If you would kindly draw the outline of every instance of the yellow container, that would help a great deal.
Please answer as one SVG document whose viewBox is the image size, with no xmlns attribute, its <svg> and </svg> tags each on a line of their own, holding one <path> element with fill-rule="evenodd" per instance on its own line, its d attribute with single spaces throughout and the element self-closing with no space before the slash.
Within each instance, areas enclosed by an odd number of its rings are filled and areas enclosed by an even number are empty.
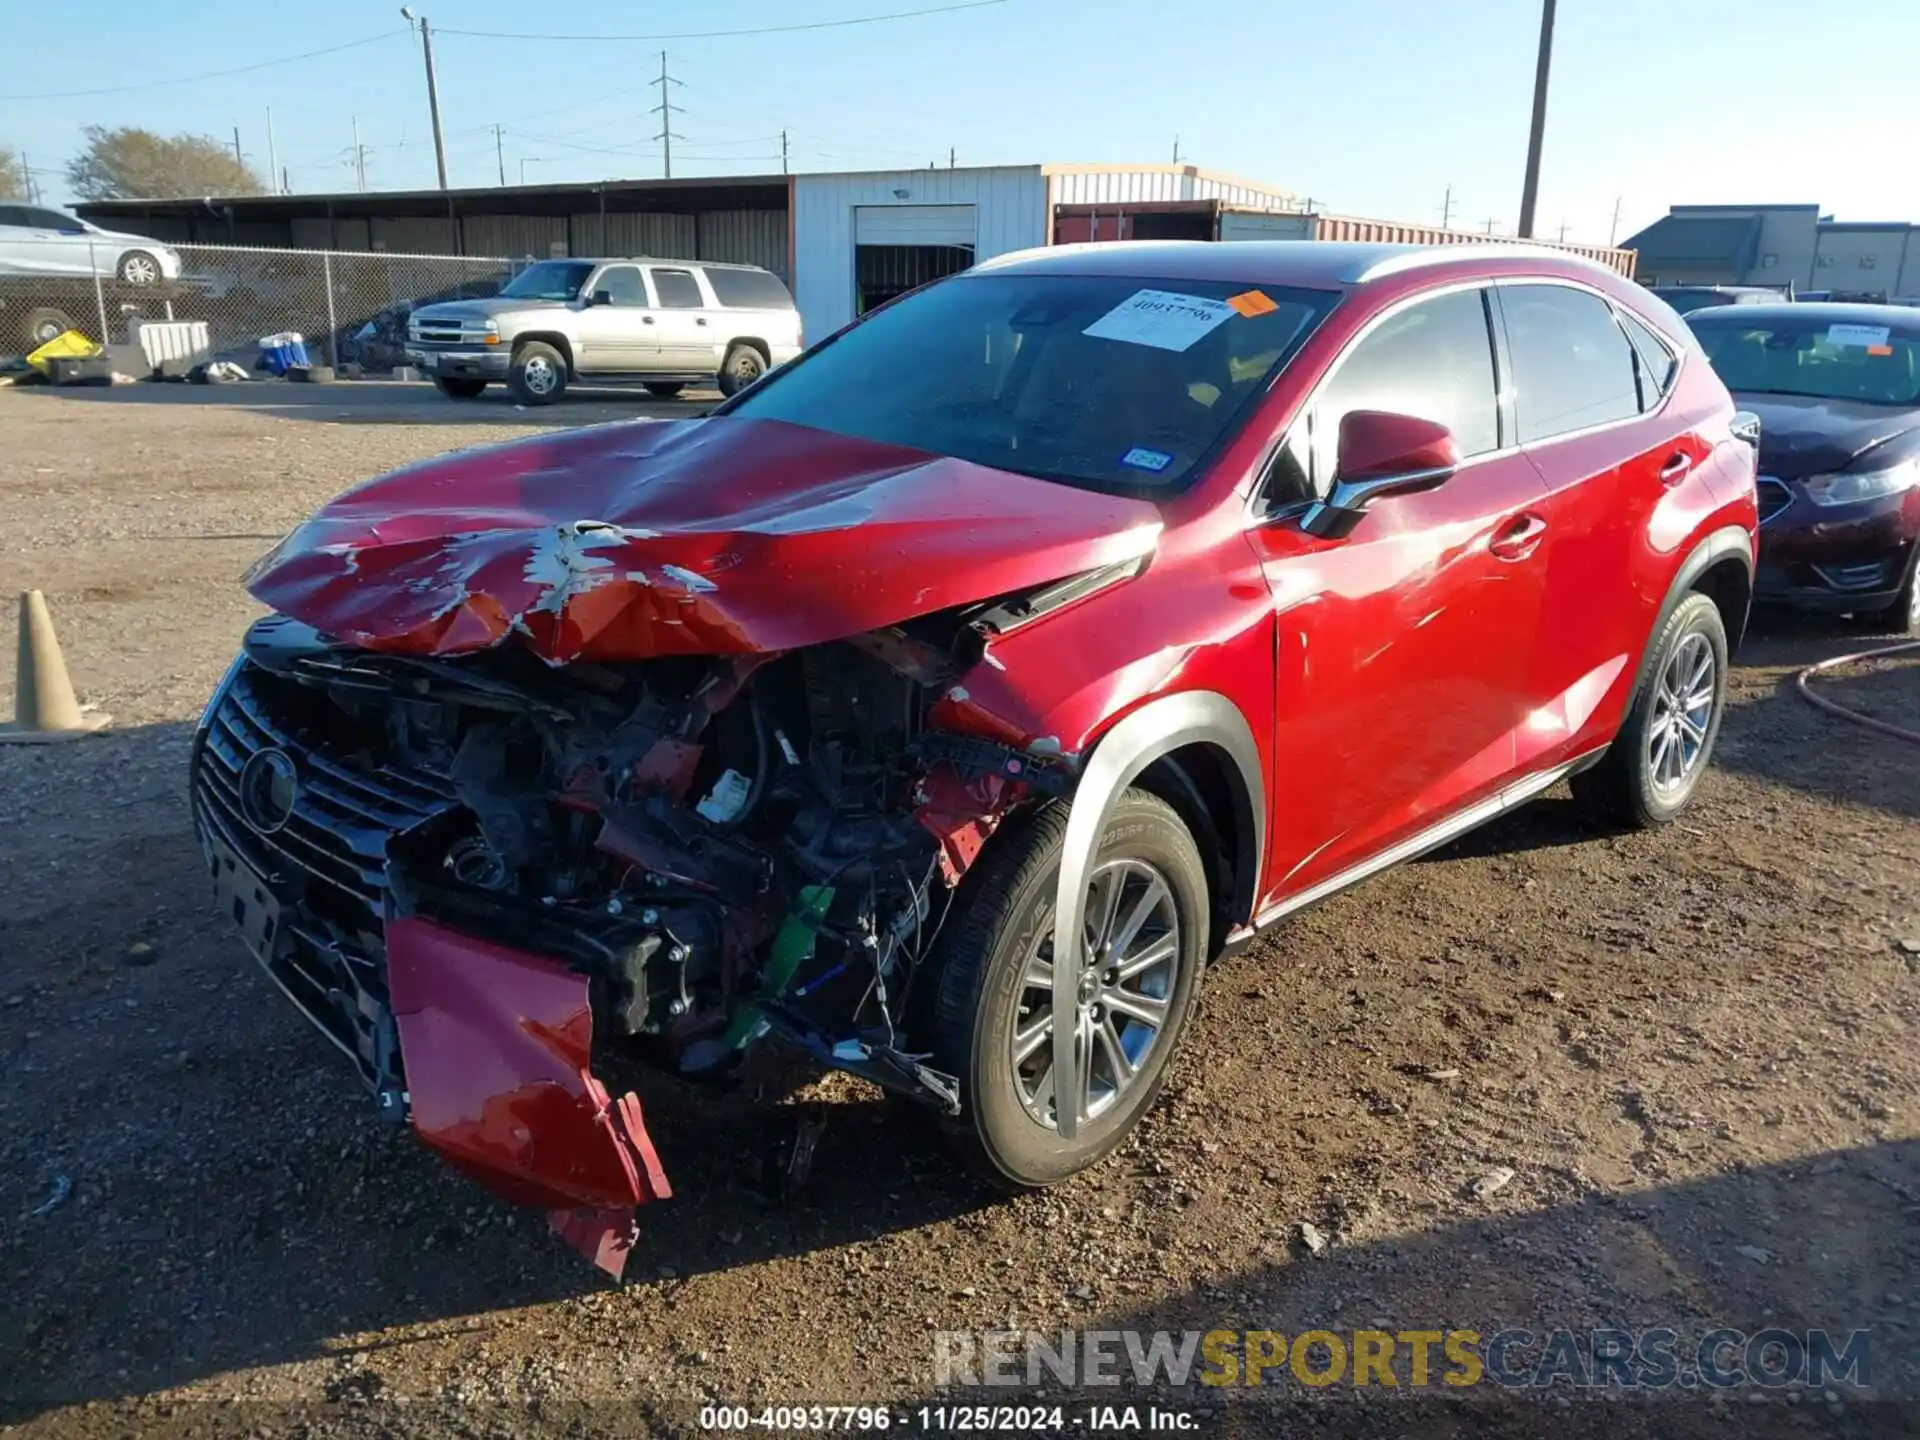
<svg viewBox="0 0 1920 1440">
<path fill-rule="evenodd" d="M 43 374 L 47 372 L 49 361 L 58 358 L 84 358 L 101 353 L 101 347 L 77 331 L 67 330 L 33 350 L 25 357 L 28 363 Z"/>
</svg>

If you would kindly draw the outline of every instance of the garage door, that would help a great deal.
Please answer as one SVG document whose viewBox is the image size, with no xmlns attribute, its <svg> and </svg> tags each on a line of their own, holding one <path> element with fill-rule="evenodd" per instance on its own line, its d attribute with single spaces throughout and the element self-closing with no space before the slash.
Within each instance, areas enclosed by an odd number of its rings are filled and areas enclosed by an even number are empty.
<svg viewBox="0 0 1920 1440">
<path fill-rule="evenodd" d="M 855 242 L 861 245 L 925 246 L 945 245 L 973 247 L 976 242 L 975 206 L 969 205 L 898 205 L 894 206 L 859 206 L 855 212 Z"/>
</svg>

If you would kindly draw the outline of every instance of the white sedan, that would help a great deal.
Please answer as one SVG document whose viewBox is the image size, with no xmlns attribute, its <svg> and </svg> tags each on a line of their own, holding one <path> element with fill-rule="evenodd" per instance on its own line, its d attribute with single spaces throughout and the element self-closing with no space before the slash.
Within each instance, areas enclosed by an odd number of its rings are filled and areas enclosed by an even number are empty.
<svg viewBox="0 0 1920 1440">
<path fill-rule="evenodd" d="M 0 203 L 0 275 L 70 276 L 115 278 L 131 285 L 148 285 L 177 278 L 182 271 L 179 254 L 148 237 L 109 231 L 57 210 L 14 203 Z"/>
</svg>

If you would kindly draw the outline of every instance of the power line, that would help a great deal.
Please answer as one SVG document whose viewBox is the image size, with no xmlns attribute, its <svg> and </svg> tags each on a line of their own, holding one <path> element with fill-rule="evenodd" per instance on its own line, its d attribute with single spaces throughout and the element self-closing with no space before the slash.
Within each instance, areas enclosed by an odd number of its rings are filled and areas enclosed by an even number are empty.
<svg viewBox="0 0 1920 1440">
<path fill-rule="evenodd" d="M 466 37 L 521 41 L 598 42 L 658 42 L 800 32 L 886 22 L 1006 4 L 1009 0 L 963 0 L 963 2 L 893 13 L 822 21 L 723 30 L 642 35 L 564 35 L 545 33 L 498 32 L 443 28 L 440 34 Z"/>
<path fill-rule="evenodd" d="M 328 47 L 242 66 L 198 74 L 123 86 L 86 89 L 66 89 L 60 91 L 0 96 L 0 102 L 60 99 L 130 93 L 233 76 L 337 53 L 371 44 L 409 32 L 389 30 L 378 34 Z"/>
</svg>

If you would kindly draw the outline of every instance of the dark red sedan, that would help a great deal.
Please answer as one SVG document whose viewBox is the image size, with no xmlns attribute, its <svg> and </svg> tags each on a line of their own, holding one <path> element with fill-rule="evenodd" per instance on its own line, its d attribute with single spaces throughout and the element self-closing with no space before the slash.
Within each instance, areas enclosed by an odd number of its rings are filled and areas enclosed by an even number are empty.
<svg viewBox="0 0 1920 1440">
<path fill-rule="evenodd" d="M 883 307 L 700 420 L 591 427 L 425 462 L 345 494 L 292 533 L 249 576 L 269 607 L 207 709 L 194 746 L 194 810 L 221 902 L 266 970 L 361 1070 L 383 1113 L 619 1271 L 639 1204 L 669 1193 L 636 1093 L 614 1095 L 599 1077 L 622 1051 L 688 1077 L 725 1077 L 756 1044 L 783 1043 L 922 1103 L 980 1170 L 1016 1188 L 1062 1181 L 1115 1148 L 1155 1098 L 1210 961 L 1288 915 L 1569 780 L 1610 823 L 1660 825 L 1687 805 L 1709 761 L 1755 574 L 1755 454 L 1726 391 L 1669 308 L 1608 271 L 1551 251 L 1200 243 L 1062 247 L 996 260 Z"/>
</svg>

